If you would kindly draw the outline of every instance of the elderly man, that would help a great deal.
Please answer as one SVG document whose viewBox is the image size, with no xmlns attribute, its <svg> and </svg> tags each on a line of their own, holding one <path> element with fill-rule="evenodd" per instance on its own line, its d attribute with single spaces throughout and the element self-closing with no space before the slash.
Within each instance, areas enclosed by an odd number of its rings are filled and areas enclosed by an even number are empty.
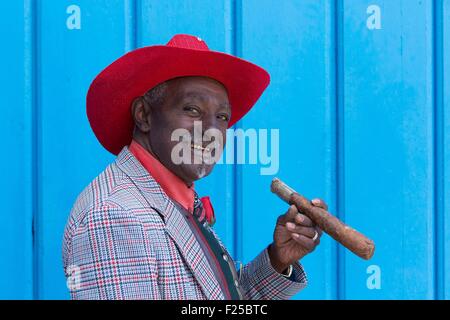
<svg viewBox="0 0 450 320">
<path fill-rule="evenodd" d="M 72 299 L 288 299 L 306 285 L 306 275 L 298 261 L 319 244 L 321 232 L 307 217 L 299 213 L 294 205 L 278 218 L 272 243 L 250 262 L 237 271 L 231 257 L 211 227 L 215 216 L 207 197 L 199 199 L 194 189 L 194 182 L 210 173 L 215 162 L 207 161 L 202 157 L 207 151 L 217 156 L 223 151 L 227 129 L 247 113 L 269 84 L 269 75 L 265 70 L 251 63 L 227 54 L 209 50 L 204 40 L 188 35 L 175 35 L 166 46 L 152 46 L 135 50 L 118 59 L 99 74 L 91 85 L 87 97 L 87 113 L 92 128 L 100 143 L 109 151 L 118 155 L 115 161 L 87 186 L 75 202 L 66 226 L 63 245 L 63 261 Z M 214 132 L 224 138 L 212 151 L 209 142 L 187 139 L 189 161 L 174 161 L 174 150 L 180 142 L 173 139 L 173 133 L 180 129 L 192 138 L 196 133 L 197 124 L 201 124 L 201 133 Z M 324 201 L 315 198 L 312 204 L 326 208 Z"/>
</svg>

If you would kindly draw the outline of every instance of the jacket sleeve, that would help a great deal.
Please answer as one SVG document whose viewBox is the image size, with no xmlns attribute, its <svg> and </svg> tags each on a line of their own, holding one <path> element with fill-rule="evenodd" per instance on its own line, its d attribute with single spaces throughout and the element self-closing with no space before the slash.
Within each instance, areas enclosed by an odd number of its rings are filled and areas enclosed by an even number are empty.
<svg viewBox="0 0 450 320">
<path fill-rule="evenodd" d="M 245 299 L 252 300 L 282 300 L 289 299 L 301 290 L 307 286 L 307 276 L 301 264 L 297 262 L 293 266 L 293 273 L 290 278 L 287 278 L 277 272 L 272 266 L 269 257 L 267 247 L 254 259 L 242 268 L 239 285 Z M 226 248 L 214 230 L 215 229 L 209 228 L 225 251 L 229 254 Z"/>
<path fill-rule="evenodd" d="M 293 273 L 290 278 L 287 278 L 277 272 L 271 265 L 267 248 L 266 248 L 253 260 L 243 267 L 241 272 L 240 285 L 246 299 L 257 300 L 282 300 L 289 299 L 307 285 L 307 278 L 302 266 L 298 262 L 293 265 Z"/>
<path fill-rule="evenodd" d="M 156 260 L 151 245 L 147 239 L 142 222 L 137 217 L 114 204 L 105 204 L 85 212 L 79 223 L 69 223 L 65 230 L 63 252 L 64 269 L 67 279 L 67 283 L 72 299 L 159 299 L 160 295 L 157 283 L 157 269 Z"/>
</svg>

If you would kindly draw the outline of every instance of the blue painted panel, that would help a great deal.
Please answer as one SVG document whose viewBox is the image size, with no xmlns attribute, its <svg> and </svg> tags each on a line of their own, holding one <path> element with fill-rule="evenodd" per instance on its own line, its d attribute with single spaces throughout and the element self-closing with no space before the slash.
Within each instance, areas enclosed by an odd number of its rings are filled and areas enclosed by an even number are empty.
<svg viewBox="0 0 450 320">
<path fill-rule="evenodd" d="M 70 210 L 77 196 L 90 181 L 98 175 L 113 158 L 99 145 L 90 129 L 85 110 L 85 98 L 89 84 L 101 70 L 127 50 L 125 39 L 131 35 L 125 34 L 127 29 L 124 11 L 124 1 L 114 0 L 103 0 L 97 1 L 40 1 L 40 40 L 39 44 L 40 56 L 39 88 L 40 92 L 38 104 L 40 129 L 38 146 L 39 150 L 39 189 L 38 272 L 39 299 L 68 297 L 62 266 L 61 247 L 63 232 Z M 66 11 L 70 5 L 77 5 L 81 16 L 80 29 L 76 28 L 78 22 L 71 19 L 72 11 Z M 67 23 L 74 28 L 69 30 Z"/>
<path fill-rule="evenodd" d="M 166 44 L 175 33 L 184 33 L 196 35 L 205 41 L 211 50 L 214 50 L 231 53 L 233 49 L 233 41 L 231 32 L 232 26 L 232 9 L 230 1 L 224 0 L 211 2 L 206 0 L 192 0 L 188 1 L 182 0 L 168 2 L 151 0 L 143 0 L 138 6 L 139 27 L 138 40 L 138 46 L 161 44 Z M 234 203 L 233 199 L 234 181 L 233 164 L 217 164 L 210 176 L 196 183 L 196 189 L 200 196 L 210 195 L 217 221 L 215 229 L 233 256 L 234 256 Z"/>
<path fill-rule="evenodd" d="M 438 279 L 443 283 L 439 297 L 445 299 L 450 299 L 450 0 L 443 0 L 441 9 L 442 17 L 440 28 L 442 27 L 440 33 L 443 52 L 441 63 L 443 64 L 437 67 L 441 68 L 442 82 L 442 91 L 439 93 L 443 95 L 442 111 L 437 119 L 440 123 L 442 130 L 442 136 L 441 147 L 439 150 L 443 154 L 439 157 L 440 163 L 438 164 L 442 169 L 442 175 L 437 177 L 440 181 L 442 187 L 440 200 L 442 207 L 442 218 L 439 222 L 442 227 L 441 239 L 442 253 L 440 260 L 442 263 L 442 272 L 441 270 L 442 279 Z"/>
<path fill-rule="evenodd" d="M 33 201 L 33 164 L 32 160 L 33 138 L 32 106 L 33 100 L 33 68 L 32 61 L 33 57 L 32 8 L 30 1 L 2 1 L 0 5 L 0 11 L 5 13 L 0 21 L 1 38 L 5 45 L 0 52 L 0 69 L 2 73 L 0 80 L 0 104 L 2 111 L 2 118 L 0 126 L 0 134 L 4 136 L 0 161 L 4 183 L 0 190 L 0 200 L 3 206 L 0 216 L 2 221 L 0 225 L 0 299 L 31 299 L 33 295 L 33 254 L 32 223 Z"/>
<path fill-rule="evenodd" d="M 287 183 L 311 199 L 317 197 L 324 199 L 333 211 L 335 207 L 334 174 L 335 141 L 334 132 L 335 122 L 334 99 L 335 92 L 334 55 L 334 22 L 333 1 L 315 1 L 284 1 L 275 3 L 271 1 L 242 1 L 242 31 L 241 52 L 243 57 L 266 68 L 271 75 L 271 84 L 259 102 L 240 124 L 243 130 L 265 129 L 272 130 L 279 130 L 279 169 L 268 175 L 262 175 L 261 168 L 266 167 L 259 160 L 257 165 L 247 164 L 239 168 L 241 179 L 237 192 L 241 195 L 239 205 L 242 218 L 242 250 L 245 261 L 250 260 L 272 241 L 272 235 L 277 217 L 286 212 L 288 206 L 270 192 L 270 184 L 273 177 L 278 176 Z M 307 271 L 310 281 L 308 288 L 299 294 L 296 298 L 332 299 L 336 297 L 335 286 L 336 279 L 335 244 L 327 237 L 323 237 L 322 243 L 315 253 L 302 261 Z M 269 153 L 273 156 L 278 150 L 269 148 Z M 258 148 L 262 148 L 260 139 Z M 264 20 L 264 27 L 260 26 Z"/>
<path fill-rule="evenodd" d="M 343 188 L 340 198 L 340 213 L 346 222 L 367 234 L 375 240 L 377 247 L 373 260 L 366 262 L 346 251 L 343 259 L 345 271 L 341 298 L 356 299 L 384 298 L 389 299 L 429 299 L 434 297 L 433 234 L 434 223 L 433 134 L 433 82 L 432 1 L 380 1 L 343 1 L 342 41 L 343 69 L 343 90 L 338 119 L 342 127 L 339 138 L 341 142 Z M 378 266 L 381 271 L 380 288 L 370 275 L 376 276 Z M 381 21 L 378 29 L 374 14 L 380 9 Z"/>
</svg>

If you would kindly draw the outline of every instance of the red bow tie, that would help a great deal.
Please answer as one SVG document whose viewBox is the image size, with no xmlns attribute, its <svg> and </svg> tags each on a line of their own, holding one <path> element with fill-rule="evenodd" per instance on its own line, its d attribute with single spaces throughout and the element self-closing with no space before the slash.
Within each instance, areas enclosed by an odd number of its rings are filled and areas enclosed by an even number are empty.
<svg viewBox="0 0 450 320">
<path fill-rule="evenodd" d="M 203 207 L 203 212 L 206 216 L 206 218 L 208 222 L 211 226 L 215 223 L 215 216 L 211 201 L 209 196 L 206 196 L 199 199 L 201 200 Z"/>
</svg>

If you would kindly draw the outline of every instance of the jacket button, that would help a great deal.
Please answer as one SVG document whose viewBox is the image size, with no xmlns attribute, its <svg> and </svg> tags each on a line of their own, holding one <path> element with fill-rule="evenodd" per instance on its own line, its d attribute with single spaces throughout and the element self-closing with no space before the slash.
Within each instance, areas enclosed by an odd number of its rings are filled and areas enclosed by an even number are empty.
<svg viewBox="0 0 450 320">
<path fill-rule="evenodd" d="M 228 262 L 228 258 L 226 254 L 223 254 L 223 259 L 227 262 Z"/>
<path fill-rule="evenodd" d="M 234 283 L 236 287 L 239 287 L 239 283 L 238 280 L 234 280 Z"/>
</svg>

